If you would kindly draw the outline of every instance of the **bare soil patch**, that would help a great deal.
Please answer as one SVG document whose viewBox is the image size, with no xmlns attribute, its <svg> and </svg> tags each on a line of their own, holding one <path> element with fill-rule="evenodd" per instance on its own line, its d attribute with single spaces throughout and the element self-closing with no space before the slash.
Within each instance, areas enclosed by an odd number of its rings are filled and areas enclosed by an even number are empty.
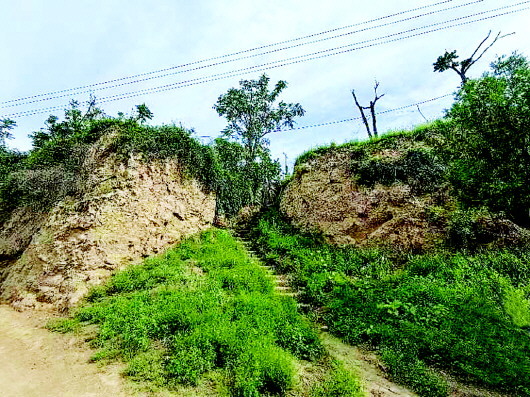
<svg viewBox="0 0 530 397">
<path fill-rule="evenodd" d="M 0 305 L 0 356 L 2 360 L 2 367 L 0 371 L 0 394 L 4 397 L 39 397 L 43 396 L 58 397 L 92 397 L 107 396 L 126 397 L 132 395 L 125 391 L 125 384 L 119 373 L 121 369 L 117 366 L 107 366 L 103 367 L 87 362 L 93 352 L 82 345 L 75 336 L 55 334 L 43 328 L 47 317 L 42 313 L 28 312 L 20 313 L 5 305 Z"/>
</svg>

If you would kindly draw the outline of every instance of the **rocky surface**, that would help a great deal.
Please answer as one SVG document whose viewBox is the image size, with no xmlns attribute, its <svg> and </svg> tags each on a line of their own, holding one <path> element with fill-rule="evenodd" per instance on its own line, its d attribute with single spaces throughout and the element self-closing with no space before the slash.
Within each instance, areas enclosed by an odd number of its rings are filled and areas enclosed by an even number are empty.
<svg viewBox="0 0 530 397">
<path fill-rule="evenodd" d="M 288 185 L 281 199 L 280 210 L 297 226 L 304 230 L 321 233 L 330 242 L 336 244 L 349 244 L 366 245 L 374 243 L 383 243 L 398 248 L 418 250 L 433 241 L 441 231 L 434 228 L 429 228 L 425 215 L 426 199 L 421 199 L 412 194 L 409 186 L 403 185 L 386 186 L 378 185 L 372 188 L 359 187 L 352 176 L 350 152 L 346 149 L 331 151 L 299 166 L 292 180 Z"/>
<path fill-rule="evenodd" d="M 0 300 L 9 302 L 16 309 L 35 308 L 49 308 L 64 310 L 77 303 L 87 292 L 90 286 L 101 283 L 115 271 L 131 263 L 136 263 L 145 257 L 159 252 L 187 236 L 211 225 L 215 214 L 215 198 L 213 194 L 205 192 L 198 182 L 184 177 L 177 161 L 171 160 L 146 162 L 139 157 L 121 159 L 107 150 L 108 143 L 94 148 L 85 165 L 86 183 L 81 196 L 77 198 L 68 198 L 58 203 L 50 212 L 36 216 L 27 210 L 19 209 L 4 225 L 0 234 L 0 257 L 4 266 L 0 278 Z"/>
</svg>

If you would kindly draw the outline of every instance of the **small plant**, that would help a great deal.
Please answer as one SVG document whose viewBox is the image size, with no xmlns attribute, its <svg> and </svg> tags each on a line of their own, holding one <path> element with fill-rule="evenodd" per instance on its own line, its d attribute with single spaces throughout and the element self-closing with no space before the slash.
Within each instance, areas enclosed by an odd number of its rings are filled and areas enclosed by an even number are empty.
<svg viewBox="0 0 530 397">
<path fill-rule="evenodd" d="M 165 384 L 198 385 L 207 373 L 218 372 L 234 396 L 284 395 L 295 384 L 295 363 L 296 359 L 317 360 L 325 353 L 313 325 L 300 317 L 293 299 L 274 294 L 272 283 L 266 272 L 252 261 L 227 231 L 211 230 L 187 240 L 159 257 L 147 259 L 143 264 L 128 268 L 112 277 L 106 285 L 94 288 L 87 299 L 87 303 L 79 309 L 73 319 L 52 326 L 63 332 L 74 327 L 96 324 L 99 330 L 91 345 L 100 349 L 94 359 L 121 358 L 129 363 L 125 373 L 135 379 L 145 378 L 157 385 Z"/>
<path fill-rule="evenodd" d="M 325 377 L 322 382 L 315 386 L 312 391 L 311 397 L 358 397 L 365 396 L 360 385 L 344 367 L 338 361 L 334 361 L 331 363 L 332 369 Z"/>
<path fill-rule="evenodd" d="M 441 252 L 397 258 L 395 263 L 387 252 L 375 249 L 343 248 L 326 245 L 318 237 L 299 233 L 279 216 L 275 210 L 263 214 L 254 230 L 258 248 L 277 268 L 285 270 L 302 290 L 304 301 L 319 308 L 320 320 L 327 324 L 331 332 L 350 343 L 371 346 L 381 352 L 383 360 L 396 380 L 408 384 L 422 396 L 447 396 L 448 386 L 434 369 L 442 369 L 481 384 L 515 393 L 530 388 L 530 377 L 527 370 L 530 361 L 526 352 L 530 347 L 530 336 L 525 329 L 528 325 L 529 252 L 525 249 L 468 253 Z M 324 391 L 316 389 L 317 395 L 326 395 Z"/>
</svg>

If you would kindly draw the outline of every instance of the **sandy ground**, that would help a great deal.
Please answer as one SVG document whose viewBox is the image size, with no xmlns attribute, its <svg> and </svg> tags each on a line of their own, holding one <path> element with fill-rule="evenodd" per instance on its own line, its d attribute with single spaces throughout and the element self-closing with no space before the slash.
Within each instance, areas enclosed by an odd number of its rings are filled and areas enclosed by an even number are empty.
<svg viewBox="0 0 530 397">
<path fill-rule="evenodd" d="M 354 370 L 360 378 L 366 395 L 376 397 L 395 397 L 399 396 L 408 397 L 418 397 L 416 394 L 404 387 L 396 384 L 386 378 L 380 366 L 380 361 L 374 354 L 346 344 L 341 341 L 337 338 L 327 333 L 322 333 L 321 336 L 324 344 L 333 357 L 342 361 L 346 367 Z"/>
<path fill-rule="evenodd" d="M 109 366 L 100 369 L 97 365 L 88 363 L 91 351 L 79 344 L 73 336 L 56 334 L 42 328 L 46 321 L 43 315 L 16 312 L 9 307 L 0 305 L 0 396 L 5 397 L 91 397 L 108 396 L 125 397 L 131 394 L 125 394 L 123 381 L 119 375 L 119 367 Z"/>
</svg>

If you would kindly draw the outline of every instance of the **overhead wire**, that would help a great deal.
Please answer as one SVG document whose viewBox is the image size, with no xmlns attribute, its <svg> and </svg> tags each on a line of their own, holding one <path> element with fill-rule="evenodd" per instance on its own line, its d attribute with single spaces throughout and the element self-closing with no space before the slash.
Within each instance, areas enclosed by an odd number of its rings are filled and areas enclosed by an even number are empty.
<svg viewBox="0 0 530 397">
<path fill-rule="evenodd" d="M 81 90 L 88 88 L 95 87 L 121 81 L 164 72 L 175 69 L 186 67 L 197 64 L 225 58 L 259 50 L 302 40 L 338 31 L 379 21 L 401 15 L 421 10 L 452 2 L 453 0 L 445 0 L 439 2 L 398 12 L 369 20 L 345 26 L 303 36 L 270 44 L 260 46 L 227 54 L 212 57 L 179 65 L 157 70 L 109 80 L 103 82 L 95 83 L 77 87 L 29 96 L 0 102 L 2 104 L 16 102 L 40 97 L 50 95 Z M 485 0 L 478 0 L 480 2 Z"/>
<path fill-rule="evenodd" d="M 508 8 L 530 3 L 530 0 L 518 3 L 450 20 L 385 36 L 348 45 L 320 51 L 313 53 L 290 58 L 222 73 L 197 78 L 147 89 L 100 98 L 98 102 L 103 103 L 130 98 L 146 94 L 158 93 L 205 83 L 256 72 L 273 69 L 284 66 L 345 53 L 398 41 L 431 33 L 442 30 L 465 25 L 505 15 L 523 11 L 530 7 L 509 11 L 488 16 L 473 20 L 450 25 L 384 41 L 368 44 L 365 43 L 376 41 L 422 29 L 452 22 Z M 43 108 L 21 112 L 13 113 L 5 117 L 23 117 L 63 108 L 65 106 L 55 106 L 53 107 Z M 367 44 L 358 47 L 346 48 L 360 44 Z M 333 53 L 327 53 L 332 51 L 337 51 Z"/>
<path fill-rule="evenodd" d="M 363 118 L 360 116 L 356 117 L 339 120 L 332 121 L 309 125 L 300 126 L 288 129 L 284 128 L 276 129 L 271 132 L 281 132 L 301 130 L 322 127 L 354 121 L 360 120 Z M 380 115 L 394 112 L 418 106 L 424 104 L 437 101 L 441 99 L 449 97 L 455 94 L 446 94 L 411 104 L 390 109 L 374 113 L 377 115 Z M 212 136 L 200 136 L 206 138 L 212 138 Z"/>
<path fill-rule="evenodd" d="M 409 108 L 432 102 L 448 97 L 453 96 L 453 94 L 447 94 L 443 95 L 411 104 L 382 111 L 374 113 L 377 115 L 380 115 L 390 113 Z M 363 118 L 359 116 L 359 117 L 350 118 L 346 119 L 327 122 L 316 124 L 296 127 L 291 130 L 301 130 L 306 129 L 326 126 L 348 122 L 353 121 L 361 120 Z M 290 129 L 278 129 L 273 132 L 278 132 L 287 131 Z"/>
<path fill-rule="evenodd" d="M 278 52 L 339 38 L 379 28 L 397 24 L 455 9 L 482 2 L 485 0 L 475 0 L 470 2 L 417 15 L 361 29 L 332 36 L 279 48 L 241 57 L 230 59 L 195 67 L 154 76 L 146 77 L 117 84 L 95 87 L 85 91 L 77 91 L 76 95 L 87 93 L 92 93 L 96 91 L 112 89 L 151 80 L 158 79 L 183 73 L 195 71 L 253 58 Z M 21 100 L 0 102 L 0 108 L 7 108 L 21 106 L 34 103 L 47 101 L 60 98 L 69 97 L 73 93 L 63 93 L 59 95 L 50 94 L 38 99 L 34 99 L 24 102 Z"/>
</svg>

